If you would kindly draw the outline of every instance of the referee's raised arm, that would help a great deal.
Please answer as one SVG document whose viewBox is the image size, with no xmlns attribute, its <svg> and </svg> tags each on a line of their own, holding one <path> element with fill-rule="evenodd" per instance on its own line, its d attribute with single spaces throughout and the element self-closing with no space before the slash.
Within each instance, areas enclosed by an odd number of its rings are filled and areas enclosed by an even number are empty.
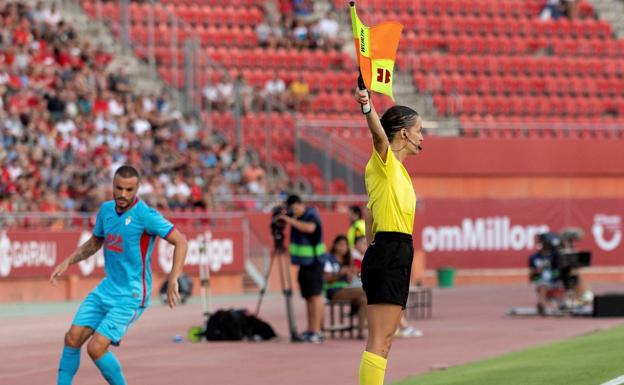
<svg viewBox="0 0 624 385">
<path fill-rule="evenodd" d="M 362 105 L 370 104 L 370 111 L 366 114 L 367 123 L 373 139 L 373 145 L 376 151 L 384 162 L 386 161 L 387 152 L 389 145 L 389 140 L 381 124 L 380 119 L 371 101 L 367 90 L 356 88 L 355 99 Z"/>
</svg>

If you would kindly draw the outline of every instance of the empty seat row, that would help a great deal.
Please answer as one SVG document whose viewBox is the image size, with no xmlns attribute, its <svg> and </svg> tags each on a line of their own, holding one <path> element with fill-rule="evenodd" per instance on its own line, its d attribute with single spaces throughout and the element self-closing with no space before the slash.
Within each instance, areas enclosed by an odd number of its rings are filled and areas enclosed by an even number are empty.
<svg viewBox="0 0 624 385">
<path fill-rule="evenodd" d="M 418 34 L 430 34 L 481 35 L 499 35 L 533 37 L 561 38 L 565 37 L 588 38 L 612 38 L 612 30 L 610 25 L 606 20 L 583 19 L 572 20 L 564 19 L 543 21 L 536 17 L 528 19 L 492 18 L 452 16 L 447 15 L 427 17 L 426 22 L 421 22 L 412 15 L 404 14 L 399 14 L 389 18 L 403 24 L 406 32 L 414 32 Z"/>
<path fill-rule="evenodd" d="M 275 71 L 287 70 L 308 71 L 325 71 L 329 74 L 325 79 L 321 76 L 315 78 L 318 82 L 328 83 L 320 87 L 329 88 L 336 79 L 331 73 L 339 73 L 353 77 L 353 72 L 331 72 L 332 68 L 341 69 L 351 64 L 352 59 L 343 53 L 335 51 L 326 52 L 320 51 L 300 51 L 294 50 L 290 51 L 257 49 L 250 50 L 220 48 L 207 48 L 203 54 L 199 55 L 197 63 L 201 70 L 208 70 L 207 65 L 208 60 L 234 70 L 257 69 L 263 69 Z M 154 52 L 157 62 L 164 67 L 169 67 L 177 64 L 182 71 L 186 52 L 182 47 L 161 46 L 155 47 Z M 143 52 L 148 49 L 147 45 L 138 45 L 139 50 Z"/>
<path fill-rule="evenodd" d="M 456 75 L 452 76 L 446 75 L 437 78 L 427 77 L 421 74 L 414 74 L 414 81 L 419 89 L 433 93 L 458 94 L 473 95 L 471 94 L 508 95 L 556 95 L 582 97 L 586 96 L 599 97 L 624 97 L 624 79 L 589 79 L 573 77 L 569 78 L 510 76 L 490 76 Z"/>
<path fill-rule="evenodd" d="M 624 59 L 614 59 L 587 57 L 576 57 L 575 58 L 551 56 L 508 56 L 486 55 L 482 56 L 468 55 L 452 55 L 433 53 L 424 53 L 411 56 L 407 64 L 411 70 L 426 73 L 432 72 L 439 73 L 459 73 L 486 74 L 543 76 L 567 77 L 572 76 L 593 77 L 624 77 Z"/>
<path fill-rule="evenodd" d="M 195 25 L 233 25 L 254 27 L 262 21 L 264 17 L 261 10 L 257 7 L 237 8 L 230 6 L 204 6 L 177 4 L 171 4 L 129 3 L 129 21 L 133 24 L 149 24 L 150 22 L 172 24 L 176 18 Z M 115 21 L 120 21 L 122 13 L 118 3 L 103 3 L 99 6 L 94 2 L 84 2 L 83 6 L 86 12 L 94 17 L 100 13 L 101 17 Z"/>
<path fill-rule="evenodd" d="M 484 118 L 478 115 L 461 117 L 459 120 L 463 135 L 473 137 L 492 137 L 507 138 L 511 137 L 542 138 L 576 138 L 580 139 L 595 138 L 624 139 L 624 132 L 621 127 L 623 122 L 616 118 L 605 118 L 586 120 L 580 120 L 575 117 L 559 117 L 555 118 L 541 117 L 490 117 Z"/>
<path fill-rule="evenodd" d="M 513 115 L 524 116 L 550 116 L 554 117 L 569 116 L 587 117 L 609 115 L 624 116 L 624 99 L 573 98 L 549 97 L 496 97 L 462 96 L 458 97 L 452 96 L 438 95 L 434 97 L 434 104 L 440 113 L 448 115 L 498 115 L 509 116 Z"/>
<path fill-rule="evenodd" d="M 498 55 L 517 55 L 536 54 L 540 51 L 550 52 L 560 56 L 585 56 L 590 55 L 598 57 L 624 57 L 624 40 L 604 39 L 579 39 L 567 38 L 563 39 L 535 38 L 522 38 L 518 37 L 512 38 L 500 37 L 462 36 L 424 35 L 408 34 L 400 41 L 399 56 L 409 52 L 417 52 L 440 51 L 457 54 Z"/>
<path fill-rule="evenodd" d="M 159 0 L 163 3 L 168 4 L 184 4 L 189 5 L 210 6 L 214 7 L 222 5 L 224 3 L 223 0 Z M 264 6 L 265 0 L 228 0 L 227 3 L 232 6 L 236 7 Z"/>
<path fill-rule="evenodd" d="M 374 14 L 381 14 L 384 18 L 390 14 L 409 14 L 418 19 L 418 14 L 427 15 L 467 15 L 497 17 L 530 18 L 538 16 L 544 6 L 545 0 L 533 0 L 529 1 L 519 0 L 501 0 L 497 1 L 485 0 L 358 0 L 358 9 L 366 10 Z M 581 0 L 579 4 L 579 15 L 585 18 L 594 16 L 592 4 L 585 0 Z M 346 6 L 346 2 L 339 0 L 334 0 L 335 7 L 340 9 Z"/>
<path fill-rule="evenodd" d="M 241 121 L 243 129 L 257 130 L 269 127 L 275 128 L 275 131 L 280 132 L 282 135 L 293 130 L 295 126 L 295 121 L 293 115 L 285 113 L 273 113 L 269 114 L 261 113 L 250 114 L 243 116 Z M 222 112 L 214 111 L 209 114 L 205 113 L 201 116 L 204 121 L 210 120 L 214 124 L 226 128 L 234 128 L 236 123 L 234 114 L 230 112 Z"/>
<path fill-rule="evenodd" d="M 346 53 L 338 51 L 282 49 L 264 49 L 258 48 L 251 50 L 241 50 L 234 48 L 227 49 L 219 48 L 213 49 L 209 48 L 205 51 L 212 59 L 225 65 L 237 68 L 262 68 L 311 70 L 316 69 L 344 68 L 347 63 L 353 62 L 353 59 Z"/>
<path fill-rule="evenodd" d="M 342 93 L 321 93 L 315 96 L 312 100 L 312 110 L 316 112 L 333 113 L 355 113 L 359 111 L 358 105 L 354 100 L 352 92 L 344 92 Z M 373 99 L 376 110 L 381 113 L 394 104 L 389 98 L 379 97 L 376 94 Z"/>
<path fill-rule="evenodd" d="M 215 46 L 249 48 L 258 47 L 256 35 L 251 27 L 235 28 L 224 28 L 210 27 L 205 29 L 201 27 L 199 28 L 179 28 L 177 37 L 179 46 L 183 46 L 187 38 L 197 38 L 203 46 Z M 175 34 L 172 28 L 165 24 L 159 24 L 154 30 L 154 43 L 158 45 L 171 45 Z M 139 44 L 149 42 L 151 32 L 149 27 L 141 25 L 133 25 L 130 30 L 131 37 Z"/>
</svg>

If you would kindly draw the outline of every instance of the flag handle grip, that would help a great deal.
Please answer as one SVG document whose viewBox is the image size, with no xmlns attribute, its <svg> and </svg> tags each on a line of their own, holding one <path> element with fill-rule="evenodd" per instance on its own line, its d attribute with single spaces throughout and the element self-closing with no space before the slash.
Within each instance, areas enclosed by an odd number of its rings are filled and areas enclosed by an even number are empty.
<svg viewBox="0 0 624 385">
<path fill-rule="evenodd" d="M 370 100 L 368 103 L 361 105 L 361 109 L 362 113 L 366 115 L 370 113 L 372 109 L 371 107 Z M 358 86 L 359 90 L 366 90 L 366 87 L 362 76 L 360 72 L 358 79 Z"/>
</svg>

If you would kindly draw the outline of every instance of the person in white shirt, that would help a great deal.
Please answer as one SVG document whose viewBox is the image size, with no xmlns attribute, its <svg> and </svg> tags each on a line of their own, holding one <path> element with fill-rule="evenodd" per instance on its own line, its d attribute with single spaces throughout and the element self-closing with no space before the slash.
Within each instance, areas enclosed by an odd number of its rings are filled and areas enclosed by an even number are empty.
<svg viewBox="0 0 624 385">
<path fill-rule="evenodd" d="M 286 93 L 286 87 L 284 82 L 279 76 L 278 72 L 275 70 L 273 78 L 267 81 L 264 88 L 263 93 L 267 103 L 272 107 L 276 109 L 282 109 L 284 105 L 284 100 Z"/>
<path fill-rule="evenodd" d="M 57 10 L 56 5 L 55 3 L 52 3 L 51 7 L 43 12 L 43 17 L 45 21 L 48 25 L 56 26 L 61 20 L 61 15 L 59 11 Z"/>
<path fill-rule="evenodd" d="M 69 116 L 66 114 L 64 114 L 62 119 L 56 123 L 55 127 L 58 132 L 66 139 L 70 137 L 76 130 L 76 126 L 73 120 L 71 120 Z"/>
</svg>

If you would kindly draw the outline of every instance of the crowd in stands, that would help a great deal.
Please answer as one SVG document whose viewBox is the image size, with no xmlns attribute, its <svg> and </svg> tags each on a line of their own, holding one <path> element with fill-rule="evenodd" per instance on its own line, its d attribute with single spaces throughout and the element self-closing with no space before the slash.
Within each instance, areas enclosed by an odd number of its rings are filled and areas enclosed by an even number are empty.
<svg viewBox="0 0 624 385">
<path fill-rule="evenodd" d="M 263 48 L 282 49 L 341 50 L 345 41 L 340 34 L 340 28 L 335 16 L 332 12 L 327 12 L 319 16 L 315 16 L 313 1 L 305 0 L 280 0 L 275 6 L 275 12 L 265 11 L 265 19 L 256 26 L 256 35 L 259 46 Z M 209 104 L 212 109 L 219 111 L 231 111 L 234 107 L 236 94 L 240 95 L 241 104 L 240 108 L 243 114 L 253 111 L 281 111 L 294 110 L 304 112 L 308 111 L 310 99 L 310 86 L 306 81 L 302 73 L 296 79 L 283 79 L 276 70 L 273 77 L 265 82 L 264 87 L 255 87 L 247 83 L 242 75 L 233 70 L 234 75 L 225 71 L 217 83 L 207 85 L 203 91 L 204 104 Z"/>
<path fill-rule="evenodd" d="M 274 14 L 268 13 L 264 21 L 256 27 L 256 31 L 258 42 L 262 47 L 279 48 L 307 48 L 328 50 L 341 48 L 344 43 L 339 33 L 340 29 L 338 22 L 330 12 L 319 17 L 315 16 L 314 2 L 309 0 L 280 0 L 278 6 L 279 13 Z"/>
<path fill-rule="evenodd" d="M 288 83 L 275 71 L 272 77 L 268 79 L 262 88 L 255 87 L 249 84 L 239 72 L 234 80 L 226 71 L 217 84 L 208 84 L 203 90 L 204 107 L 216 111 L 225 112 L 234 110 L 237 94 L 240 101 L 240 111 L 243 115 L 252 112 L 281 111 L 295 110 L 305 112 L 309 106 L 310 98 L 310 87 L 302 72 L 298 78 L 294 79 Z"/>
<path fill-rule="evenodd" d="M 192 117 L 181 114 L 165 94 L 139 95 L 133 92 L 128 76 L 123 69 L 113 69 L 111 54 L 91 43 L 64 21 L 53 3 L 48 9 L 40 3 L 33 7 L 17 2 L 7 2 L 0 7 L 0 140 L 0 212 L 47 211 L 95 211 L 102 200 L 111 199 L 112 172 L 123 163 L 137 165 L 144 176 L 139 193 L 161 209 L 190 208 L 220 209 L 219 198 L 233 194 L 265 194 L 278 192 L 270 189 L 264 171 L 251 154 L 226 142 L 221 136 L 206 130 Z"/>
</svg>

